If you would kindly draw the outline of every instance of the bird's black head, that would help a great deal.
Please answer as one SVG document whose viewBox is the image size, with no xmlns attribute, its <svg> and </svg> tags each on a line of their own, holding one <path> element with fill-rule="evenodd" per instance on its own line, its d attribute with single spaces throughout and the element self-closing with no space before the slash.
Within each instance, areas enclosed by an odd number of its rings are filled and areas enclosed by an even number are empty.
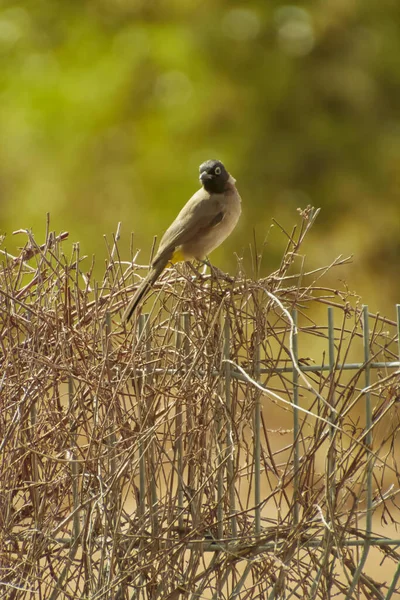
<svg viewBox="0 0 400 600">
<path fill-rule="evenodd" d="M 229 174 L 226 170 L 222 162 L 215 160 L 209 160 L 200 165 L 199 170 L 200 174 L 199 178 L 205 190 L 211 193 L 223 193 L 226 184 L 229 178 Z"/>
</svg>

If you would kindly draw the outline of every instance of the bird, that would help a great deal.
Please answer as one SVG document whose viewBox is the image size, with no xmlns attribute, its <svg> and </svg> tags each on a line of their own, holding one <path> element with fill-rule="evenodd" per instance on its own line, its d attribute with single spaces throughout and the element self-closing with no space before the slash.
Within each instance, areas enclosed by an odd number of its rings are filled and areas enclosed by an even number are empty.
<svg viewBox="0 0 400 600">
<path fill-rule="evenodd" d="M 127 323 L 141 301 L 149 291 L 167 265 L 183 261 L 190 261 L 195 260 L 202 261 L 229 236 L 236 226 L 241 214 L 241 198 L 235 185 L 236 181 L 229 173 L 221 161 L 212 159 L 201 164 L 199 168 L 199 179 L 202 186 L 186 203 L 161 239 L 158 251 L 151 263 L 148 274 L 140 284 L 123 315 L 122 322 Z"/>
</svg>

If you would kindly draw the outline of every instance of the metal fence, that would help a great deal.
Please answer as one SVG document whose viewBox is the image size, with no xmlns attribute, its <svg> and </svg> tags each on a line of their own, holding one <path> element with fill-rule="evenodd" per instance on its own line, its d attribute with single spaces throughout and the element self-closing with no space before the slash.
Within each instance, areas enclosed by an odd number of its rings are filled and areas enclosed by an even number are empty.
<svg viewBox="0 0 400 600">
<path fill-rule="evenodd" d="M 259 335 L 253 332 L 256 341 L 248 370 L 232 361 L 230 317 L 224 320 L 222 347 L 223 391 L 224 410 L 227 417 L 223 426 L 216 410 L 215 421 L 218 434 L 225 430 L 225 450 L 219 449 L 220 462 L 216 468 L 216 531 L 202 539 L 190 542 L 189 547 L 201 546 L 202 550 L 236 556 L 244 544 L 257 556 L 265 552 L 275 553 L 286 544 L 276 533 L 272 536 L 263 516 L 269 503 L 261 493 L 262 483 L 266 470 L 262 458 L 266 451 L 261 416 L 263 395 L 276 402 L 291 403 L 293 408 L 293 447 L 291 469 L 292 498 L 288 503 L 290 516 L 289 525 L 292 530 L 301 529 L 304 506 L 299 500 L 302 493 L 301 463 L 305 454 L 302 448 L 302 428 L 311 420 L 318 428 L 319 444 L 323 439 L 328 441 L 326 466 L 324 510 L 316 504 L 317 513 L 322 525 L 320 535 L 299 536 L 286 562 L 290 564 L 299 548 L 318 548 L 321 554 L 306 596 L 301 590 L 304 582 L 300 579 L 292 588 L 284 575 L 273 584 L 267 585 L 257 597 L 320 597 L 319 587 L 324 579 L 322 597 L 365 598 L 380 598 L 388 600 L 399 593 L 400 564 L 397 549 L 400 544 L 400 538 L 373 533 L 373 516 L 379 506 L 398 496 L 398 486 L 389 485 L 387 490 L 377 487 L 373 477 L 374 466 L 388 468 L 387 463 L 374 448 L 374 430 L 393 410 L 398 418 L 396 407 L 400 361 L 394 355 L 393 345 L 399 343 L 400 305 L 397 305 L 397 324 L 387 320 L 385 325 L 396 326 L 393 336 L 378 330 L 379 316 L 372 315 L 374 330 L 370 331 L 370 316 L 366 305 L 360 311 L 355 328 L 349 335 L 352 344 L 358 337 L 362 339 L 363 361 L 341 362 L 338 347 L 343 340 L 343 326 L 338 331 L 334 325 L 334 308 L 328 306 L 326 334 L 327 351 L 322 364 L 306 364 L 299 353 L 298 313 L 296 309 L 286 322 L 285 333 L 288 337 L 287 357 L 268 367 L 268 360 L 261 359 Z M 347 434 L 349 441 L 346 455 L 364 453 L 362 483 L 357 492 L 359 501 L 364 503 L 361 520 L 356 527 L 345 536 L 343 526 L 337 527 L 334 509 L 337 496 L 337 453 L 343 450 L 343 439 L 338 443 L 338 436 L 346 435 L 343 425 L 345 414 L 349 415 L 356 406 L 365 414 L 365 422 L 356 435 Z M 250 470 L 254 478 L 252 485 L 253 496 L 248 495 L 246 505 L 237 506 L 237 481 L 240 476 L 234 466 L 235 445 L 233 426 L 233 405 L 240 394 L 238 387 L 233 391 L 232 381 L 240 381 L 257 391 L 252 407 L 252 449 Z M 385 554 L 385 547 L 393 549 L 393 569 L 388 584 L 377 584 L 370 575 L 375 569 L 365 567 L 371 548 L 378 548 Z M 360 548 L 360 553 L 350 568 L 351 575 L 344 578 L 345 584 L 334 593 L 332 585 L 335 559 L 340 563 L 339 551 L 345 553 L 345 548 Z M 184 508 L 184 477 L 182 440 L 179 434 L 182 430 L 182 413 L 176 413 L 176 460 L 178 476 L 177 494 L 178 506 Z M 246 566 L 227 597 L 232 598 L 247 597 L 249 584 L 248 579 L 254 561 L 245 557 Z M 289 376 L 285 394 L 273 392 L 264 381 L 277 374 Z M 146 465 L 143 453 L 140 465 L 140 513 L 146 512 Z M 344 373 L 352 374 L 353 378 L 343 384 L 344 389 L 352 391 L 341 410 L 337 401 L 338 393 L 335 389 Z M 177 348 L 181 346 L 181 337 L 185 332 L 190 339 L 190 315 L 183 315 L 181 332 L 177 339 Z M 164 371 L 155 367 L 143 375 L 142 385 L 149 384 L 148 378 L 158 377 Z M 147 315 L 141 315 L 139 323 L 139 339 L 146 339 Z M 237 514 L 245 511 L 251 524 L 246 531 L 238 523 Z M 300 398 L 302 391 L 315 400 L 309 409 L 302 408 Z M 152 507 L 157 506 L 157 486 L 154 478 L 150 478 Z M 316 388 L 305 379 L 304 374 L 315 374 L 323 384 Z M 230 572 L 220 583 L 211 598 L 225 597 L 222 593 Z M 182 508 L 178 518 L 182 527 L 185 512 Z M 398 421 L 392 432 L 394 440 L 398 434 Z M 219 378 L 222 370 L 214 369 L 212 375 Z M 328 397 L 324 399 L 322 390 L 328 386 Z M 328 565 L 332 583 L 326 582 Z M 384 399 L 384 408 L 373 405 Z M 204 377 L 201 369 L 195 376 Z M 172 369 L 168 373 L 175 374 L 180 371 Z M 379 374 L 379 379 L 374 378 L 373 371 Z"/>
</svg>

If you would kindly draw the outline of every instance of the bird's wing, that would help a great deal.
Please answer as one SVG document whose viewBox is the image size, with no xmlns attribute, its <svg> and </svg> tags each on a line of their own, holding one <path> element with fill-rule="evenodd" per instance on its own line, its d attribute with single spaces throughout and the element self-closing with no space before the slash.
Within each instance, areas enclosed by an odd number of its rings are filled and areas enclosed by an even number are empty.
<svg viewBox="0 0 400 600">
<path fill-rule="evenodd" d="M 201 188 L 187 203 L 180 212 L 175 220 L 167 230 L 161 240 L 159 249 L 153 261 L 153 265 L 178 246 L 182 244 L 187 243 L 199 235 L 208 231 L 222 221 L 225 213 L 223 204 L 219 194 L 209 194 Z"/>
</svg>

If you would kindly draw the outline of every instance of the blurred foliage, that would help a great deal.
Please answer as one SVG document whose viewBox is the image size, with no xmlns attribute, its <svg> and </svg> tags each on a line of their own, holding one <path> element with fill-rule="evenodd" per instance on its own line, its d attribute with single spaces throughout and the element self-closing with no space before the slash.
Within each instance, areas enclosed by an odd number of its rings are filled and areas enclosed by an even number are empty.
<svg viewBox="0 0 400 600">
<path fill-rule="evenodd" d="M 233 251 L 249 260 L 254 228 L 261 246 L 273 218 L 289 230 L 296 219 L 296 208 L 310 204 L 323 207 L 307 250 L 308 264 L 325 264 L 340 254 L 355 254 L 354 263 L 342 273 L 350 288 L 356 288 L 373 309 L 390 310 L 398 297 L 399 234 L 400 86 L 400 3 L 396 0 L 317 0 L 287 4 L 278 1 L 178 0 L 106 0 L 73 2 L 65 0 L 4 1 L 0 10 L 0 192 L 1 196 L 0 233 L 7 232 L 6 247 L 11 253 L 19 242 L 9 234 L 19 227 L 32 227 L 39 239 L 45 228 L 45 213 L 50 211 L 55 231 L 68 230 L 72 241 L 81 241 L 82 253 L 105 256 L 102 234 L 114 231 L 119 220 L 123 224 L 122 252 L 128 260 L 130 231 L 135 231 L 135 247 L 142 247 L 141 261 L 146 263 L 154 234 L 161 234 L 197 187 L 198 164 L 209 157 L 221 158 L 236 178 L 245 204 L 241 226 L 212 258 L 221 267 L 233 266 Z M 286 241 L 276 227 L 269 235 L 263 266 L 265 273 L 276 267 Z"/>
</svg>

